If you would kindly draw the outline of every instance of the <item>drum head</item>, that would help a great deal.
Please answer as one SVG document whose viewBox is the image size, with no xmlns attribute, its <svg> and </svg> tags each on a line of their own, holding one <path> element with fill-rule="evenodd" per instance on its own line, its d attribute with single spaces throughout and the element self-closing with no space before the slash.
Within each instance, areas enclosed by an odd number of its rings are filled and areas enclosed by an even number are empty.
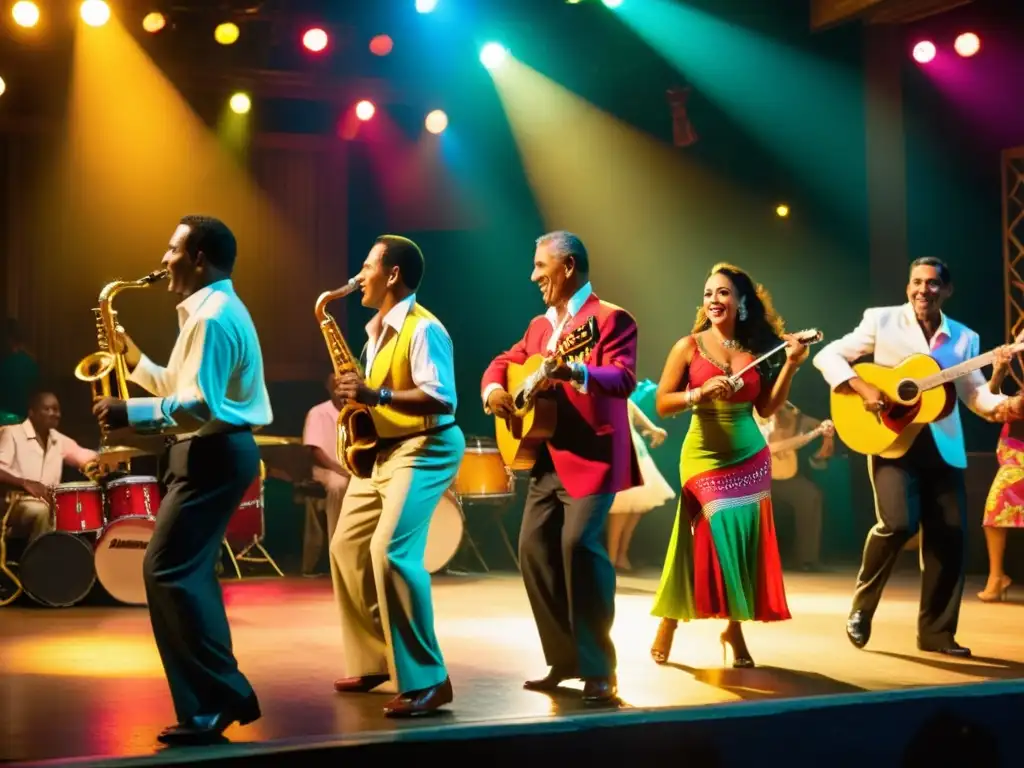
<svg viewBox="0 0 1024 768">
<path fill-rule="evenodd" d="M 497 442 L 492 438 L 475 436 L 469 436 L 465 438 L 466 447 L 465 453 L 490 454 L 498 454 Z"/>
<path fill-rule="evenodd" d="M 441 499 L 434 513 L 429 526 L 427 544 L 424 559 L 424 564 L 428 572 L 432 574 L 441 570 L 452 560 L 462 543 L 464 527 L 464 517 L 460 506 L 454 495 L 448 492 Z"/>
<path fill-rule="evenodd" d="M 95 555 L 95 571 L 100 584 L 115 600 L 130 605 L 146 605 L 147 601 L 143 573 L 143 563 L 147 547 L 152 537 L 156 521 L 146 518 L 124 518 L 113 522 L 107 527 L 97 543 Z"/>
<path fill-rule="evenodd" d="M 108 490 L 122 486 L 138 484 L 157 484 L 157 480 L 156 477 L 150 476 L 126 476 L 110 482 L 107 485 Z"/>
<path fill-rule="evenodd" d="M 51 532 L 36 538 L 26 549 L 19 563 L 19 578 L 26 593 L 37 602 L 48 607 L 69 607 L 83 600 L 90 592 L 96 580 L 92 548 L 88 540 L 74 534 L 59 532 Z"/>
</svg>

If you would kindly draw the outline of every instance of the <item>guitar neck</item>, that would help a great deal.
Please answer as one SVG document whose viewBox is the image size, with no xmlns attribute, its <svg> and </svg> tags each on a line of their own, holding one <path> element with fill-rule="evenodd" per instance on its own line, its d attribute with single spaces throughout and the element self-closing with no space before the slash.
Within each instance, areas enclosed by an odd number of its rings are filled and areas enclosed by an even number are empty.
<svg viewBox="0 0 1024 768">
<path fill-rule="evenodd" d="M 936 388 L 993 363 L 995 356 L 995 349 L 929 376 L 920 379 L 917 383 L 922 391 Z M 1024 343 L 1012 345 L 1011 349 L 1012 355 L 1024 350 Z"/>
</svg>

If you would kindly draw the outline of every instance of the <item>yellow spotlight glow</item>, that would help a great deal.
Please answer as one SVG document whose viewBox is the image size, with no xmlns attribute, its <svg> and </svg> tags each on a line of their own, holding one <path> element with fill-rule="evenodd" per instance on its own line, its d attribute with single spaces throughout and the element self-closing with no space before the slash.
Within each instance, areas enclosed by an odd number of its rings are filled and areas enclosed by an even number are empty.
<svg viewBox="0 0 1024 768">
<path fill-rule="evenodd" d="M 226 22 L 218 25 L 215 29 L 214 36 L 216 41 L 223 45 L 229 45 L 234 43 L 238 40 L 240 33 L 238 26 L 231 22 Z"/>
<path fill-rule="evenodd" d="M 776 207 L 775 211 L 778 217 L 785 218 L 789 216 L 790 210 L 789 206 L 785 204 L 780 204 Z"/>
<path fill-rule="evenodd" d="M 251 102 L 250 98 L 246 93 L 239 92 L 232 95 L 229 103 L 231 110 L 237 114 L 247 114 L 251 108 Z"/>
<path fill-rule="evenodd" d="M 6 89 L 6 84 L 2 77 L 0 77 L 0 96 L 1 94 L 2 96 Z"/>
<path fill-rule="evenodd" d="M 155 33 L 166 27 L 166 19 L 162 13 L 156 12 L 149 12 L 144 18 L 142 24 L 144 31 L 151 33 Z"/>
<path fill-rule="evenodd" d="M 448 118 L 445 112 L 441 110 L 433 110 L 427 116 L 425 122 L 425 126 L 428 131 L 433 134 L 440 134 L 445 130 L 448 124 Z"/>
<path fill-rule="evenodd" d="M 97 27 L 103 26 L 109 21 L 111 13 L 109 5 L 103 0 L 85 0 L 80 7 L 80 15 L 82 20 L 90 26 Z"/>
<path fill-rule="evenodd" d="M 12 16 L 16 24 L 23 27 L 32 27 L 36 26 L 40 18 L 40 12 L 38 6 L 33 2 L 29 2 L 26 0 L 22 0 L 15 3 L 12 9 Z"/>
</svg>

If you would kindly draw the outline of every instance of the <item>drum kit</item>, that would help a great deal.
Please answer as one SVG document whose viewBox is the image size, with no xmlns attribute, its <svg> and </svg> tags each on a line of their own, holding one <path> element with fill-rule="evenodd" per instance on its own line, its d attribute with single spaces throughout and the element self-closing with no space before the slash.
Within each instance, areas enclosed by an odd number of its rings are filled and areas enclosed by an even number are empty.
<svg viewBox="0 0 1024 768">
<path fill-rule="evenodd" d="M 62 483 L 52 488 L 48 502 L 51 518 L 51 530 L 30 541 L 16 563 L 7 561 L 7 524 L 14 507 L 28 498 L 24 493 L 8 493 L 8 506 L 0 533 L 0 575 L 10 584 L 0 602 L 0 606 L 14 601 L 22 591 L 42 606 L 58 608 L 75 606 L 87 598 L 97 583 L 115 600 L 126 605 L 147 605 L 147 598 L 143 575 L 143 560 L 154 530 L 163 493 L 155 476 L 120 476 L 103 484 L 91 481 Z M 264 467 L 261 461 L 261 472 L 253 481 L 229 522 L 223 542 L 237 575 L 241 579 L 239 562 L 269 563 L 282 576 L 281 570 L 262 546 L 264 531 Z M 252 549 L 258 549 L 262 557 L 250 556 Z"/>
</svg>

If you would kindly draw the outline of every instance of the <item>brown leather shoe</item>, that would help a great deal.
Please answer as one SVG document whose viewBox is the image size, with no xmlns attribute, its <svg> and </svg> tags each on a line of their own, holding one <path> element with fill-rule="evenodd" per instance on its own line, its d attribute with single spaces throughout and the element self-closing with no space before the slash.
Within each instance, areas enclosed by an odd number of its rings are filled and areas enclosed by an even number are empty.
<svg viewBox="0 0 1024 768">
<path fill-rule="evenodd" d="M 523 687 L 527 690 L 541 692 L 552 692 L 559 690 L 560 684 L 568 680 L 577 679 L 579 674 L 573 674 L 553 667 L 545 677 L 524 682 Z"/>
<path fill-rule="evenodd" d="M 337 693 L 363 693 L 372 691 L 375 688 L 385 683 L 390 679 L 388 675 L 384 674 L 372 675 L 339 679 L 334 682 L 334 688 Z"/>
<path fill-rule="evenodd" d="M 427 689 L 402 693 L 397 696 L 384 707 L 385 716 L 395 718 L 420 716 L 432 713 L 441 707 L 453 701 L 453 690 L 450 678 L 446 678 L 442 683 Z"/>
<path fill-rule="evenodd" d="M 615 677 L 586 679 L 582 699 L 585 705 L 618 705 L 620 702 L 618 698 L 617 683 Z"/>
</svg>

